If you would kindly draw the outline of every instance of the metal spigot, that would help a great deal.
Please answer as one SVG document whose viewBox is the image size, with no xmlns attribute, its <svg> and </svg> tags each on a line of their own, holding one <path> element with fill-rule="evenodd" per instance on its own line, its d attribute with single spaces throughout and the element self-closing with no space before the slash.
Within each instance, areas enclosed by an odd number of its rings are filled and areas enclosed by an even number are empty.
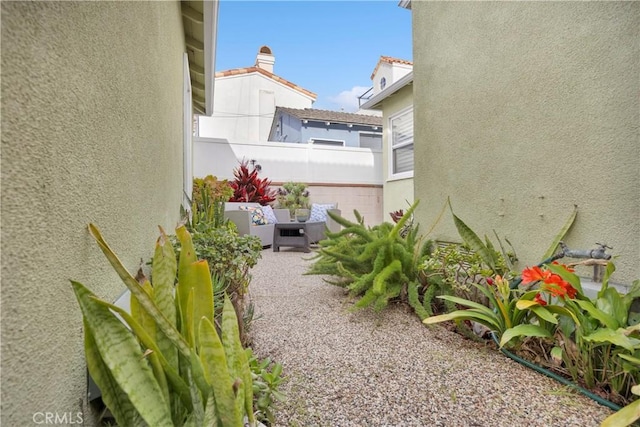
<svg viewBox="0 0 640 427">
<path fill-rule="evenodd" d="M 606 249 L 612 249 L 611 247 L 605 244 L 597 243 L 595 244 L 599 246 L 595 249 L 589 250 L 571 250 L 567 247 L 565 243 L 561 241 L 560 244 L 564 256 L 572 258 L 601 259 L 607 260 L 611 259 L 611 255 L 606 253 Z"/>
<path fill-rule="evenodd" d="M 562 250 L 560 253 L 561 257 L 578 258 L 593 260 L 593 280 L 596 282 L 602 282 L 603 274 L 602 264 L 594 260 L 611 260 L 611 255 L 606 253 L 606 249 L 613 249 L 609 246 L 601 243 L 595 243 L 599 246 L 595 249 L 587 250 L 570 250 L 561 240 L 560 245 Z"/>
</svg>

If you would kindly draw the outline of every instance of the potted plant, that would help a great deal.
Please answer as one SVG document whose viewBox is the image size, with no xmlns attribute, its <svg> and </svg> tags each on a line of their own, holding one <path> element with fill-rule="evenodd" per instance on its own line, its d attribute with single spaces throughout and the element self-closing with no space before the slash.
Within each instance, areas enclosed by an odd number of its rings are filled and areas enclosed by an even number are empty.
<svg viewBox="0 0 640 427">
<path fill-rule="evenodd" d="M 306 217 L 304 220 L 308 219 L 309 211 L 309 191 L 306 189 L 307 185 L 303 183 L 291 182 L 287 182 L 278 190 L 277 203 L 278 208 L 289 209 L 291 216 L 297 218 L 298 214 L 295 210 L 306 210 Z M 301 216 L 304 216 L 305 212 L 304 211 L 300 211 Z"/>
</svg>

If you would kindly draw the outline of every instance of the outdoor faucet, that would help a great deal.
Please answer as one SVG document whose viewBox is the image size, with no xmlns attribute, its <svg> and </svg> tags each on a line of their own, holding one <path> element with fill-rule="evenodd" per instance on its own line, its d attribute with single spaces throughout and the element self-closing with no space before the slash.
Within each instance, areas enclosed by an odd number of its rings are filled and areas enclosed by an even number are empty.
<svg viewBox="0 0 640 427">
<path fill-rule="evenodd" d="M 562 251 L 558 254 L 560 257 L 583 258 L 594 260 L 607 260 L 611 259 L 611 255 L 606 253 L 606 249 L 613 249 L 605 244 L 597 243 L 595 244 L 599 246 L 595 249 L 587 250 L 570 250 L 561 240 L 560 244 Z M 603 267 L 597 263 L 593 263 L 593 282 L 602 282 L 603 276 Z"/>
<path fill-rule="evenodd" d="M 612 255 L 605 253 L 606 249 L 613 249 L 605 244 L 597 243 L 595 244 L 599 246 L 595 249 L 589 250 L 571 250 L 567 247 L 565 243 L 561 241 L 560 245 L 562 249 L 562 254 L 567 257 L 574 258 L 599 259 L 610 260 Z"/>
</svg>

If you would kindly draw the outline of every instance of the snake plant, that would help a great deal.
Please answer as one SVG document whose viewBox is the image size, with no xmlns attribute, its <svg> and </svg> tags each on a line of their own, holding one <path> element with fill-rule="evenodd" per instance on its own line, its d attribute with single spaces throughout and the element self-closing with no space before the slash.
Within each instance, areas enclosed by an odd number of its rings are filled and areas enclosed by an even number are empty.
<svg viewBox="0 0 640 427">
<path fill-rule="evenodd" d="M 89 230 L 110 263 L 131 292 L 131 313 L 98 298 L 82 284 L 71 281 L 83 315 L 86 359 L 89 372 L 101 390 L 104 401 L 120 426 L 243 426 L 245 418 L 254 426 L 252 379 L 247 357 L 239 338 L 236 314 L 229 298 L 225 297 L 220 333 L 215 327 L 212 283 L 207 261 L 197 261 L 190 234 L 182 225 L 175 230 L 182 248 L 177 262 L 171 243 L 161 228 L 152 263 L 152 281 L 139 274 L 135 279 L 125 268 L 94 225 L 90 223 Z M 174 289 L 176 274 L 179 281 Z"/>
</svg>

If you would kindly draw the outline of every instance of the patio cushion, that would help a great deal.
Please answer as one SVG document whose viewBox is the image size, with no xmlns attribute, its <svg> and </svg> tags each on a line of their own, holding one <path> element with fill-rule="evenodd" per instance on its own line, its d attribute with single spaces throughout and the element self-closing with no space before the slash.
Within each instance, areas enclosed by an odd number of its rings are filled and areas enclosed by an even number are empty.
<svg viewBox="0 0 640 427">
<path fill-rule="evenodd" d="M 261 208 L 263 212 L 268 224 L 274 224 L 278 222 L 274 212 L 271 206 L 270 205 L 266 205 Z"/>
<path fill-rule="evenodd" d="M 239 210 L 251 212 L 251 225 L 263 225 L 268 224 L 267 219 L 261 207 L 245 206 L 239 206 Z"/>
<path fill-rule="evenodd" d="M 313 203 L 311 206 L 310 218 L 308 219 L 312 222 L 320 221 L 322 222 L 326 222 L 328 217 L 327 212 L 328 209 L 335 209 L 335 204 L 319 204 Z"/>
</svg>

